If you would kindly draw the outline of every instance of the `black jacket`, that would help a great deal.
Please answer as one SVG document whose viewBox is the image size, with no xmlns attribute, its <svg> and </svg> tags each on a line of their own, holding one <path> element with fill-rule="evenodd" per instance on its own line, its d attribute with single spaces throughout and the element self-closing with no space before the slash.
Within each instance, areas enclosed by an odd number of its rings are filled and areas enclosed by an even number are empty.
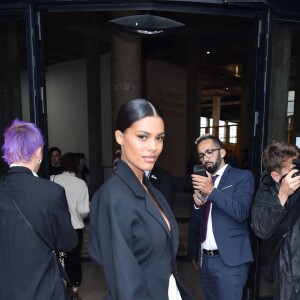
<svg viewBox="0 0 300 300">
<path fill-rule="evenodd" d="M 15 300 L 23 299 L 26 300 L 40 299 L 47 300 L 61 300 L 66 299 L 65 288 L 59 273 L 58 266 L 51 251 L 26 223 L 13 204 L 9 195 L 1 179 L 0 187 L 0 299 Z M 8 170 L 6 178 L 7 185 L 10 193 L 24 215 L 39 234 L 54 248 L 61 251 L 69 251 L 77 245 L 77 234 L 71 224 L 71 218 L 69 213 L 64 189 L 60 186 L 47 180 L 40 178 L 34 176 L 30 170 L 24 167 L 13 167 Z"/>
<path fill-rule="evenodd" d="M 144 182 L 169 220 L 171 227 L 171 232 L 155 204 L 127 164 L 120 160 L 113 174 L 93 196 L 90 217 L 91 234 L 88 249 L 89 255 L 103 267 L 106 281 L 110 294 L 104 299 L 115 300 L 168 300 L 168 286 L 170 273 L 176 274 L 176 254 L 179 242 L 179 232 L 177 223 L 170 207 L 161 192 L 154 188 L 144 175 Z M 183 300 L 188 299 L 183 295 Z"/>
<path fill-rule="evenodd" d="M 172 181 L 172 177 L 171 173 L 157 166 L 154 166 L 150 173 L 150 176 L 148 177 L 150 181 L 154 186 L 156 188 L 162 193 L 172 209 L 173 207 L 173 192 Z"/>
<path fill-rule="evenodd" d="M 299 212 L 298 216 L 291 227 L 288 229 L 273 268 L 274 288 L 274 299 L 280 299 L 284 300 L 293 299 L 299 299 L 300 277 L 300 225 Z M 277 195 L 278 191 L 275 183 L 270 176 L 264 173 L 262 179 L 261 185 L 256 194 L 251 213 L 251 227 L 255 234 L 263 240 L 267 240 L 273 237 L 276 233 L 281 223 L 284 221 L 288 214 L 290 203 L 285 207 L 282 206 Z M 299 189 L 290 197 L 289 201 L 299 201 Z M 292 209 L 298 209 L 299 205 L 293 206 Z M 298 297 L 294 294 L 298 292 Z"/>
</svg>

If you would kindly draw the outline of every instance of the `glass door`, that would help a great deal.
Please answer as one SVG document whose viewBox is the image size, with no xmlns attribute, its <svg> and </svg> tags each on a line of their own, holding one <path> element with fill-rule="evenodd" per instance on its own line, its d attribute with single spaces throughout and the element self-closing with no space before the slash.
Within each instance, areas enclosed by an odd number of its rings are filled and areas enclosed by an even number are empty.
<svg viewBox="0 0 300 300">
<path fill-rule="evenodd" d="M 298 20 L 290 20 L 274 16 L 273 22 L 271 25 L 271 30 L 272 42 L 271 46 L 270 85 L 270 98 L 268 110 L 268 133 L 267 137 L 268 143 L 275 140 L 280 140 L 300 146 L 300 120 L 299 116 L 300 112 L 300 42 L 300 25 Z M 265 299 L 273 299 L 273 284 L 267 283 L 261 273 L 260 278 L 260 291 L 259 296 Z"/>
</svg>

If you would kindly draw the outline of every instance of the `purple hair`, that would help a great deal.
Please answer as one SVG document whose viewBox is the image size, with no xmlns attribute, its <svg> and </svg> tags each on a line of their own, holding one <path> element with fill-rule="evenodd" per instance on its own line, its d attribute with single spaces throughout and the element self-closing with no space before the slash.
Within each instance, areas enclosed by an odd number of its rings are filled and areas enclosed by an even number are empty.
<svg viewBox="0 0 300 300">
<path fill-rule="evenodd" d="M 13 163 L 22 162 L 28 163 L 31 159 L 32 156 L 37 149 L 44 146 L 44 141 L 43 136 L 40 129 L 33 123 L 25 122 L 15 119 L 9 127 L 5 130 L 4 137 L 4 143 L 2 148 L 3 152 L 3 158 L 9 165 Z"/>
</svg>

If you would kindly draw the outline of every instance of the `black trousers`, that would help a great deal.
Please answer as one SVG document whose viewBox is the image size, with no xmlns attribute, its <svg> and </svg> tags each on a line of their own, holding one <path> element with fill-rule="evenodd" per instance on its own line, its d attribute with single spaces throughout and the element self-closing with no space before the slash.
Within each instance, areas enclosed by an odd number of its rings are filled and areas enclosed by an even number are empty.
<svg viewBox="0 0 300 300">
<path fill-rule="evenodd" d="M 81 283 L 82 278 L 81 257 L 81 249 L 83 241 L 83 229 L 76 229 L 76 231 L 78 235 L 78 244 L 74 249 L 69 252 L 66 253 L 65 264 L 65 269 L 73 286 L 74 287 L 78 287 Z"/>
</svg>

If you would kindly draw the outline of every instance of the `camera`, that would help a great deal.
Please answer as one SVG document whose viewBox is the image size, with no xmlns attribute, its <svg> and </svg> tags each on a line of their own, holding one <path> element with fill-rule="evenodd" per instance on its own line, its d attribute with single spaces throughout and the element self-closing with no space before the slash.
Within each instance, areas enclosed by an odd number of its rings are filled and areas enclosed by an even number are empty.
<svg viewBox="0 0 300 300">
<path fill-rule="evenodd" d="M 293 159 L 293 164 L 297 165 L 292 169 L 295 169 L 299 171 L 295 173 L 292 175 L 292 178 L 300 175 L 300 159 L 295 159 L 294 161 Z"/>
<path fill-rule="evenodd" d="M 202 165 L 194 165 L 193 169 L 194 173 L 194 174 L 207 177 L 206 170 L 204 166 Z M 206 200 L 206 197 L 202 195 L 197 197 L 199 198 L 198 199 L 203 202 Z"/>
<path fill-rule="evenodd" d="M 206 170 L 204 166 L 202 165 L 194 165 L 193 169 L 194 173 L 194 174 L 207 177 Z M 300 164 L 300 161 L 299 162 Z"/>
</svg>

